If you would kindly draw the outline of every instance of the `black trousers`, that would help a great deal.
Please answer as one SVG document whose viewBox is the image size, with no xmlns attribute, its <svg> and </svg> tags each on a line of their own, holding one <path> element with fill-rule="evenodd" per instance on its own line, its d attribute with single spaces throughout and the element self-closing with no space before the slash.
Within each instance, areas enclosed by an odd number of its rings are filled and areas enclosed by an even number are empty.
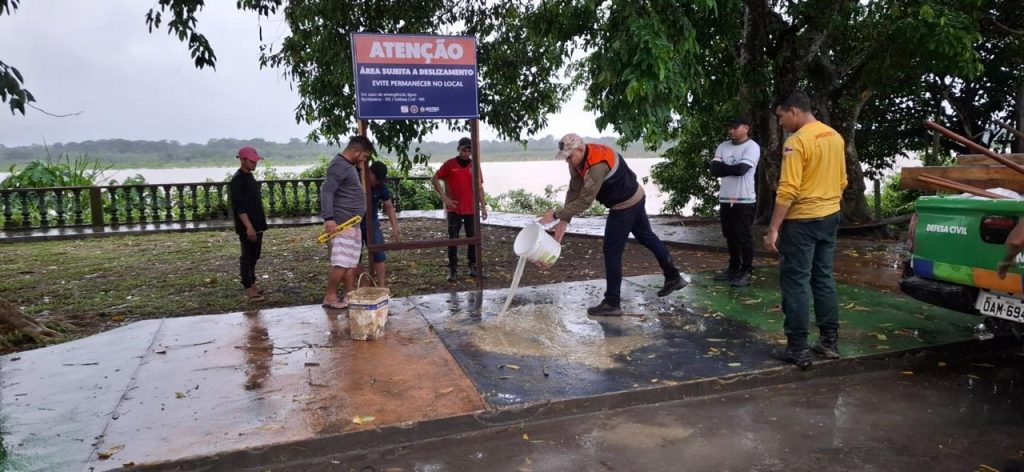
<svg viewBox="0 0 1024 472">
<path fill-rule="evenodd" d="M 449 239 L 455 239 L 459 237 L 461 227 L 465 228 L 466 237 L 471 237 L 475 236 L 475 229 L 473 223 L 473 215 L 459 215 L 448 211 L 447 215 Z M 457 267 L 457 246 L 448 246 L 448 255 L 449 267 Z M 469 245 L 467 251 L 468 264 L 472 266 L 476 265 L 476 258 L 475 245 Z"/>
<path fill-rule="evenodd" d="M 241 249 L 241 255 L 239 259 L 240 267 L 240 274 L 241 282 L 244 288 L 250 288 L 255 284 L 256 278 L 255 267 L 257 262 L 261 255 L 262 241 L 263 233 L 258 231 L 256 241 L 249 241 L 246 234 L 239 234 Z"/>
<path fill-rule="evenodd" d="M 756 207 L 756 203 L 737 203 L 735 204 L 720 204 L 720 217 L 722 232 L 726 240 L 729 252 L 729 269 L 734 272 L 752 271 L 754 247 L 752 228 Z"/>
</svg>

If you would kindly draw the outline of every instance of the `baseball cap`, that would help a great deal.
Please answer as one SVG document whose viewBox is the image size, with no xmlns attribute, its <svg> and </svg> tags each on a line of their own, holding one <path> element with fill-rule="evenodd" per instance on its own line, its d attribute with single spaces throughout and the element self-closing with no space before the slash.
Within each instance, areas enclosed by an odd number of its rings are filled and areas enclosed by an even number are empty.
<svg viewBox="0 0 1024 472">
<path fill-rule="evenodd" d="M 388 174 L 387 166 L 383 162 L 379 161 L 374 161 L 370 166 L 370 170 L 379 182 L 385 182 L 387 178 L 387 172 Z"/>
<path fill-rule="evenodd" d="M 462 137 L 458 142 L 457 149 L 461 149 L 465 147 L 472 147 L 472 141 L 471 139 L 467 137 Z"/>
<path fill-rule="evenodd" d="M 557 159 L 564 160 L 568 158 L 571 152 L 575 149 L 583 146 L 584 144 L 582 138 L 578 135 L 574 133 L 569 133 L 562 137 L 558 144 L 559 150 L 555 157 Z"/>
<path fill-rule="evenodd" d="M 248 160 L 253 162 L 257 162 L 263 159 L 257 152 L 254 148 L 249 146 L 245 146 L 238 150 L 237 158 L 242 159 Z"/>
<path fill-rule="evenodd" d="M 746 116 L 740 115 L 741 116 L 736 116 L 730 119 L 727 123 L 729 128 L 734 128 L 740 125 L 744 125 L 749 126 L 751 125 L 750 120 Z"/>
</svg>

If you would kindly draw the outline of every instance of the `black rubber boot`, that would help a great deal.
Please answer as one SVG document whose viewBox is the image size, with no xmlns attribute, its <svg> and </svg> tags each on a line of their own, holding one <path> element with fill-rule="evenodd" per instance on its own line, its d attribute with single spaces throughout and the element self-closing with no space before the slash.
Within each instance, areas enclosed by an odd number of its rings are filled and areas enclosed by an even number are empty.
<svg viewBox="0 0 1024 472">
<path fill-rule="evenodd" d="M 793 364 L 805 371 L 812 365 L 811 352 L 809 348 L 777 347 L 771 351 L 771 357 L 777 360 Z"/>
<path fill-rule="evenodd" d="M 669 278 L 667 277 L 661 289 L 657 292 L 657 296 L 662 297 L 667 295 L 675 291 L 686 287 L 688 284 L 677 271 L 674 277 Z"/>
<path fill-rule="evenodd" d="M 619 306 L 610 304 L 606 301 L 602 301 L 599 305 L 587 308 L 587 314 L 590 316 L 622 316 L 623 312 Z"/>
<path fill-rule="evenodd" d="M 752 273 L 748 271 L 744 271 L 737 274 L 731 281 L 730 285 L 733 287 L 746 287 L 751 285 L 752 281 Z"/>
<path fill-rule="evenodd" d="M 713 279 L 715 281 L 732 281 L 736 276 L 737 271 L 731 268 L 723 270 L 714 276 Z"/>
<path fill-rule="evenodd" d="M 838 331 L 821 331 L 820 334 L 818 343 L 811 349 L 824 359 L 840 359 L 841 356 L 838 347 Z"/>
<path fill-rule="evenodd" d="M 449 274 L 447 278 L 448 283 L 449 282 L 456 282 L 458 278 L 457 272 L 457 268 L 453 266 L 449 267 Z"/>
</svg>

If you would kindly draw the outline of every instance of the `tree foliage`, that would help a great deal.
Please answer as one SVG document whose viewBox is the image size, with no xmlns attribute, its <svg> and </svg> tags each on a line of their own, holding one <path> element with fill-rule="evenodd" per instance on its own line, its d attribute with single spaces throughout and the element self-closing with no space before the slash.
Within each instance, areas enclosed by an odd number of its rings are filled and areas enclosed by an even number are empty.
<svg viewBox="0 0 1024 472">
<path fill-rule="evenodd" d="M 12 114 L 19 112 L 23 115 L 25 114 L 25 106 L 35 101 L 34 96 L 28 90 L 24 88 L 24 79 L 21 73 L 14 67 L 0 61 L 0 102 L 4 102 L 8 103 Z M 19 4 L 19 0 L 0 0 L 0 15 L 10 15 L 17 11 Z"/>
<path fill-rule="evenodd" d="M 551 4 L 526 1 L 504 2 L 441 0 L 379 2 L 367 0 L 344 2 L 317 0 L 290 3 L 285 7 L 281 0 L 237 1 L 238 8 L 267 16 L 282 10 L 291 32 L 277 44 L 261 44 L 261 65 L 281 69 L 296 85 L 301 98 L 296 108 L 296 120 L 318 125 L 309 138 L 337 143 L 355 131 L 355 102 L 350 33 L 362 31 L 409 34 L 432 33 L 474 36 L 478 38 L 478 61 L 481 80 L 479 97 L 481 119 L 495 129 L 501 137 L 519 140 L 523 134 L 533 134 L 547 126 L 547 115 L 557 112 L 571 87 L 571 82 L 557 79 L 572 48 L 571 41 L 549 41 L 549 35 L 572 37 L 572 31 L 587 27 L 586 18 L 561 10 L 554 16 Z M 426 135 L 442 126 L 461 131 L 468 131 L 467 123 L 460 121 L 371 121 L 370 131 L 377 142 L 397 155 L 403 170 L 428 158 L 414 143 L 421 143 Z M 196 13 L 205 3 L 201 0 L 162 0 L 146 17 L 151 28 L 159 28 L 164 13 L 173 18 L 165 23 L 169 31 L 185 41 L 198 67 L 212 64 L 216 57 L 210 44 L 196 28 Z"/>
<path fill-rule="evenodd" d="M 1004 138 L 992 125 L 995 115 L 1006 121 L 1024 121 L 1024 92 L 1021 8 L 1018 0 L 723 0 L 672 1 L 514 0 L 329 1 L 237 0 L 236 7 L 266 17 L 281 13 L 290 30 L 279 42 L 261 42 L 261 65 L 280 69 L 299 89 L 296 120 L 317 125 L 310 138 L 335 143 L 356 131 L 350 33 L 368 31 L 385 33 L 470 35 L 478 38 L 481 119 L 506 139 L 521 140 L 548 126 L 546 117 L 558 111 L 574 88 L 586 90 L 586 109 L 596 112 L 598 126 L 619 132 L 624 142 L 640 141 L 649 149 L 671 142 L 665 162 L 654 169 L 653 179 L 671 194 L 667 209 L 676 211 L 696 202 L 698 211 L 712 211 L 717 184 L 705 167 L 710 153 L 724 136 L 724 120 L 741 111 L 753 117 L 753 136 L 765 151 L 758 172 L 760 217 L 769 214 L 778 177 L 783 137 L 770 107 L 773 97 L 801 86 L 814 98 L 817 116 L 845 136 L 850 184 L 843 199 L 843 214 L 849 222 L 869 220 L 862 177 L 875 175 L 901 153 L 926 149 L 929 142 L 919 125 L 923 117 L 938 117 L 982 142 L 998 145 Z M 164 28 L 185 43 L 198 68 L 215 66 L 216 56 L 197 19 L 204 0 L 158 0 L 145 17 L 151 30 Z M 422 138 L 439 127 L 466 131 L 465 121 L 372 121 L 370 131 L 376 141 L 397 156 L 402 170 L 426 159 Z M 17 0 L 0 0 L 0 15 L 17 7 Z M 23 90 L 19 76 L 7 90 Z"/>
<path fill-rule="evenodd" d="M 719 2 L 716 23 L 692 22 L 698 29 L 698 45 L 713 68 L 698 69 L 704 77 L 690 80 L 695 84 L 688 101 L 678 106 L 681 125 L 673 136 L 679 144 L 667 154 L 669 161 L 655 170 L 654 177 L 659 184 L 682 194 L 675 194 L 668 204 L 677 209 L 688 202 L 687 197 L 705 197 L 697 209 L 708 208 L 707 194 L 715 187 L 704 167 L 690 160 L 707 157 L 716 140 L 701 137 L 710 134 L 724 139 L 723 110 L 742 111 L 754 116 L 753 137 L 761 144 L 764 155 L 759 171 L 759 216 L 769 216 L 781 158 L 782 135 L 770 108 L 771 98 L 800 86 L 812 95 L 818 118 L 837 129 L 847 141 L 847 165 L 851 183 L 844 196 L 843 211 L 847 221 L 860 222 L 870 219 L 864 199 L 863 164 L 867 164 L 869 175 L 891 164 L 898 153 L 920 148 L 922 142 L 921 83 L 930 77 L 956 76 L 971 79 L 983 74 L 986 57 L 979 52 L 987 9 L 981 0 L 854 1 L 810 0 L 796 2 L 745 0 L 741 2 Z M 1010 5 L 1010 1 L 984 0 L 989 4 Z"/>
</svg>

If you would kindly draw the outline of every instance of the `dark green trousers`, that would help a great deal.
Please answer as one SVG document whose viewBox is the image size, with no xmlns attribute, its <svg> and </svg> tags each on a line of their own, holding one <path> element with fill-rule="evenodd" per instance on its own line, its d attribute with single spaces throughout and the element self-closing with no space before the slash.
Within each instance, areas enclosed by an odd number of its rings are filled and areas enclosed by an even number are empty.
<svg viewBox="0 0 1024 472">
<path fill-rule="evenodd" d="M 838 225 L 840 217 L 838 213 L 820 219 L 806 220 L 786 220 L 780 229 L 778 247 L 780 255 L 780 285 L 782 296 L 782 309 L 785 315 L 784 330 L 791 348 L 809 348 L 808 339 L 811 307 L 813 302 L 816 323 L 820 331 L 834 331 L 839 329 L 838 312 L 838 300 L 833 271 Z"/>
</svg>

